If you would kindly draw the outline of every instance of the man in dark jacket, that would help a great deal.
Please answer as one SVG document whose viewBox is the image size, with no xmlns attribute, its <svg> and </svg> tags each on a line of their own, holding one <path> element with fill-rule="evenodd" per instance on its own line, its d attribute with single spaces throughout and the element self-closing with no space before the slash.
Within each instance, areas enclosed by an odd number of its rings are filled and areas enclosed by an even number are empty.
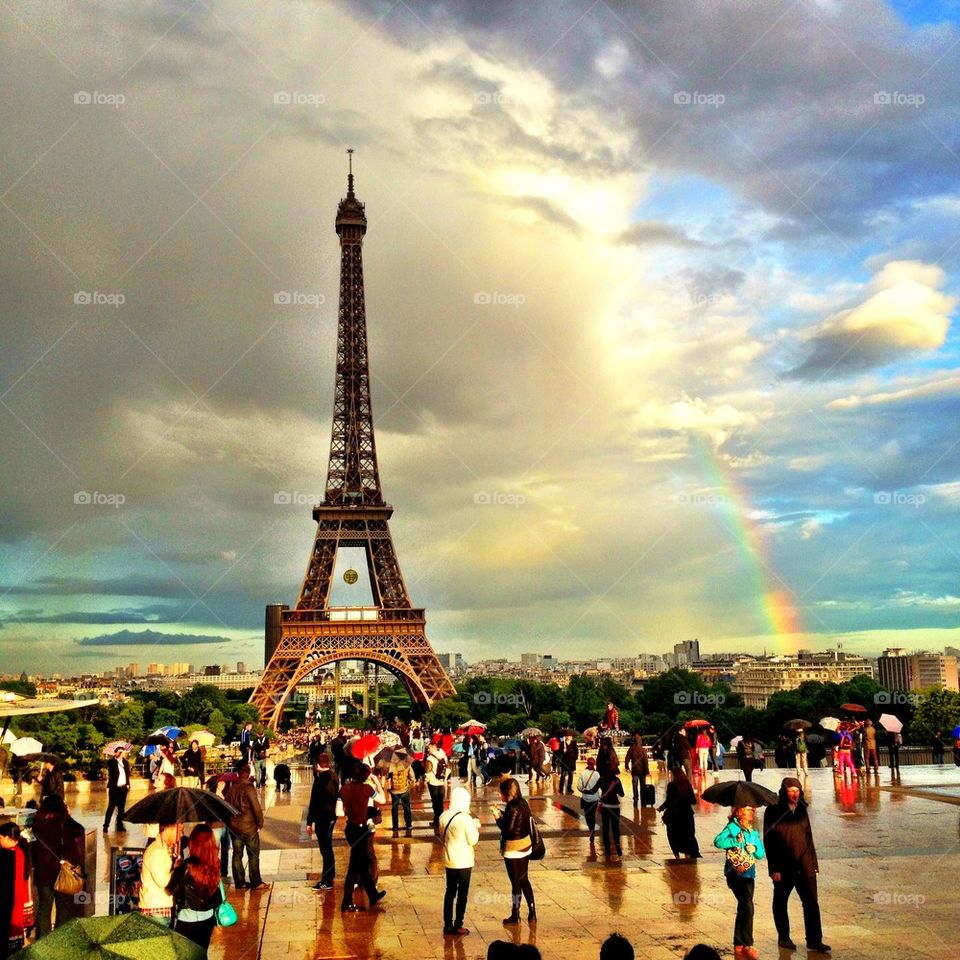
<svg viewBox="0 0 960 960">
<path fill-rule="evenodd" d="M 47 796 L 53 795 L 57 796 L 62 800 L 65 796 L 65 790 L 63 777 L 56 764 L 50 761 L 45 761 L 38 778 L 41 784 L 41 799 Z"/>
<path fill-rule="evenodd" d="M 333 833 L 337 817 L 336 810 L 340 782 L 330 769 L 330 761 L 325 753 L 318 757 L 316 765 L 316 775 L 313 783 L 306 821 L 307 831 L 313 831 L 322 855 L 323 867 L 321 878 L 313 889 L 326 890 L 332 889 L 335 876 L 335 860 L 333 848 Z"/>
<path fill-rule="evenodd" d="M 531 768 L 528 782 L 537 782 L 548 778 L 543 766 L 546 758 L 546 748 L 539 736 L 533 736 L 530 741 L 530 758 Z"/>
<path fill-rule="evenodd" d="M 642 737 L 638 731 L 633 734 L 633 741 L 627 751 L 625 758 L 625 769 L 631 773 L 633 790 L 633 807 L 639 807 L 642 797 L 642 790 L 649 772 L 649 764 Z"/>
<path fill-rule="evenodd" d="M 796 889 L 803 905 L 804 923 L 807 949 L 821 952 L 830 952 L 830 947 L 823 943 L 820 912 L 817 895 L 818 862 L 806 805 L 802 798 L 802 787 L 798 778 L 788 777 L 783 779 L 777 805 L 766 807 L 763 824 L 763 839 L 767 857 L 769 873 L 774 885 L 773 914 L 781 948 L 793 950 L 797 947 L 790 938 L 788 903 L 791 892 Z"/>
<path fill-rule="evenodd" d="M 239 812 L 228 822 L 233 846 L 232 869 L 235 889 L 243 889 L 247 886 L 244 873 L 243 853 L 246 849 L 250 875 L 249 888 L 253 890 L 265 886 L 261 878 L 259 859 L 260 846 L 259 831 L 263 828 L 264 819 L 257 789 L 251 778 L 251 766 L 245 763 L 239 770 L 239 778 L 225 790 L 224 799 Z"/>
<path fill-rule="evenodd" d="M 130 768 L 128 760 L 124 756 L 124 751 L 122 747 L 118 747 L 109 761 L 107 766 L 108 774 L 108 805 L 105 816 L 103 829 L 105 833 L 109 831 L 111 818 L 115 809 L 117 815 L 116 830 L 125 832 L 125 826 L 123 820 L 126 802 L 130 785 Z"/>
<path fill-rule="evenodd" d="M 563 794 L 565 780 L 567 788 L 566 793 L 573 794 L 572 782 L 579 757 L 579 750 L 573 736 L 568 734 L 564 739 L 560 759 L 560 771 L 559 792 Z"/>
</svg>

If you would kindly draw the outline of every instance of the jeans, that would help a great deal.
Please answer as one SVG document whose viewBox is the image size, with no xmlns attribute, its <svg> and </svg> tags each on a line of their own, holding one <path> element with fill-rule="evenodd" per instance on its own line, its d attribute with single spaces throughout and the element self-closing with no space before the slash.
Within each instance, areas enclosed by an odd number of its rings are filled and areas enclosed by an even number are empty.
<svg viewBox="0 0 960 960">
<path fill-rule="evenodd" d="M 323 868 L 320 883 L 331 886 L 335 880 L 336 865 L 333 844 L 333 833 L 336 820 L 331 820 L 327 822 L 321 822 L 314 825 L 317 843 L 322 856 Z"/>
<path fill-rule="evenodd" d="M 392 829 L 397 832 L 399 821 L 399 808 L 402 803 L 404 816 L 404 825 L 407 830 L 411 829 L 412 817 L 410 799 L 408 790 L 403 793 L 392 793 L 392 809 L 391 813 L 392 821 Z"/>
<path fill-rule="evenodd" d="M 462 928 L 466 908 L 470 884 L 472 868 L 446 868 L 446 887 L 443 905 L 443 918 L 444 928 Z M 454 920 L 454 900 L 456 900 L 456 908 Z"/>
<path fill-rule="evenodd" d="M 598 800 L 586 801 L 582 800 L 581 803 L 586 823 L 592 837 L 596 829 L 596 819 L 598 804 Z"/>
<path fill-rule="evenodd" d="M 433 823 L 435 827 L 439 825 L 439 819 L 443 811 L 445 785 L 434 785 L 428 783 L 428 788 L 431 800 L 433 812 Z"/>
<path fill-rule="evenodd" d="M 183 921 L 178 918 L 174 923 L 173 930 L 199 946 L 206 952 L 216 923 L 214 915 L 208 919 L 199 921 Z"/>
<path fill-rule="evenodd" d="M 108 788 L 108 805 L 104 819 L 104 826 L 106 830 L 109 826 L 115 809 L 116 811 L 118 828 L 123 825 L 123 819 L 125 812 L 125 807 L 129 789 L 128 787 L 120 787 L 116 788 Z"/>
<path fill-rule="evenodd" d="M 243 858 L 244 849 L 246 850 L 250 876 L 250 887 L 256 887 L 262 882 L 259 862 L 260 844 L 259 833 L 255 832 L 251 836 L 246 836 L 230 831 L 233 846 L 232 865 L 233 878 L 235 886 L 245 882 Z"/>
<path fill-rule="evenodd" d="M 726 881 L 737 900 L 737 908 L 734 929 L 734 946 L 753 946 L 754 890 L 755 882 L 753 878 L 748 878 L 732 873 L 726 873 Z"/>
<path fill-rule="evenodd" d="M 504 859 L 508 876 L 511 882 L 512 907 L 511 915 L 519 915 L 521 896 L 527 901 L 528 910 L 535 911 L 535 903 L 532 888 L 528 876 L 529 857 Z"/>
<path fill-rule="evenodd" d="M 228 828 L 224 827 L 222 831 L 220 842 L 220 872 L 222 877 L 228 876 L 228 866 L 230 862 L 230 853 L 231 847 L 230 832 Z"/>
<path fill-rule="evenodd" d="M 79 915 L 73 895 L 56 892 L 52 886 L 37 885 L 35 889 L 36 894 L 35 915 L 38 939 L 48 934 L 56 927 Z M 52 913 L 56 905 L 56 922 L 52 922 Z"/>
<path fill-rule="evenodd" d="M 254 776 L 254 781 L 257 786 L 262 786 L 264 785 L 266 765 L 265 764 L 265 760 L 257 759 L 252 760 L 252 765 Z"/>
<path fill-rule="evenodd" d="M 359 883 L 364 889 L 371 905 L 378 900 L 378 892 L 370 870 L 368 839 L 369 830 L 366 825 L 358 826 L 347 823 L 345 833 L 350 849 L 349 863 L 344 885 L 342 909 L 353 905 L 353 887 Z"/>
<path fill-rule="evenodd" d="M 642 795 L 642 788 L 645 782 L 645 777 L 638 771 L 631 771 L 632 777 L 633 805 L 639 806 Z"/>
<path fill-rule="evenodd" d="M 817 874 L 809 875 L 797 874 L 781 874 L 782 880 L 773 884 L 773 915 L 779 939 L 790 939 L 790 924 L 788 912 L 788 901 L 791 893 L 795 887 L 803 906 L 804 924 L 806 945 L 811 946 L 819 945 L 823 939 L 819 904 L 817 894 Z"/>
<path fill-rule="evenodd" d="M 561 762 L 560 768 L 559 790 L 560 794 L 564 792 L 564 785 L 566 782 L 566 793 L 573 793 L 572 781 L 574 771 Z"/>
<path fill-rule="evenodd" d="M 617 854 L 622 854 L 621 841 L 621 818 L 620 809 L 601 806 L 602 838 L 605 853 L 610 854 L 610 834 L 612 833 L 614 847 Z"/>
</svg>

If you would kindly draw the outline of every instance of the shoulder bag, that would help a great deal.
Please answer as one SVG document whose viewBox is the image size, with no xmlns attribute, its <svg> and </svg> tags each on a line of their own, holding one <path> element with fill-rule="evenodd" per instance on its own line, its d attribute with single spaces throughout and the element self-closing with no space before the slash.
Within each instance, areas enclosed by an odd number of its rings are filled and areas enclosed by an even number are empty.
<svg viewBox="0 0 960 960">
<path fill-rule="evenodd" d="M 535 821 L 531 814 L 530 823 L 530 833 L 532 848 L 529 859 L 535 861 L 543 860 L 545 856 L 545 845 Z"/>
<path fill-rule="evenodd" d="M 61 862 L 59 873 L 54 884 L 54 890 L 59 893 L 74 896 L 82 892 L 85 888 L 85 880 L 82 868 L 65 860 Z"/>
<path fill-rule="evenodd" d="M 234 908 L 229 902 L 226 897 L 223 883 L 221 879 L 219 888 L 222 900 L 215 910 L 215 922 L 217 926 L 228 927 L 237 923 L 238 917 Z"/>
</svg>

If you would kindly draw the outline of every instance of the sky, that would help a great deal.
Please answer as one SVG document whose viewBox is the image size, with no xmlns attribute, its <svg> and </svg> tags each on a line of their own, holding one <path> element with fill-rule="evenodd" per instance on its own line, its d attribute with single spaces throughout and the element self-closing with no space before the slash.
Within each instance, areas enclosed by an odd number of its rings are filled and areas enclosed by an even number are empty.
<svg viewBox="0 0 960 960">
<path fill-rule="evenodd" d="M 325 489 L 332 403 L 340 252 L 333 224 L 352 147 L 357 196 L 367 205 L 364 271 L 379 466 L 397 552 L 413 604 L 426 607 L 430 642 L 472 660 L 538 651 L 569 659 L 660 652 L 695 636 L 705 652 L 842 648 L 874 656 L 887 646 L 940 649 L 960 642 L 960 347 L 955 321 L 960 284 L 960 4 L 858 0 L 400 2 L 278 3 L 3 4 L 0 27 L 5 96 L 0 101 L 0 517 L 0 671 L 80 673 L 135 661 L 262 664 L 264 604 L 295 602 L 314 535 L 311 510 Z M 336 603 L 363 604 L 364 578 L 352 589 L 338 579 Z"/>
</svg>

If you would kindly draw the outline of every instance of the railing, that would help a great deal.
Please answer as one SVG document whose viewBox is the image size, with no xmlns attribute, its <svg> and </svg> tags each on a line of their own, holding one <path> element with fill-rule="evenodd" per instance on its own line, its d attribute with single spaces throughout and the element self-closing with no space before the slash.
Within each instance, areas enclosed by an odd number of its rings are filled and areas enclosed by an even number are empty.
<svg viewBox="0 0 960 960">
<path fill-rule="evenodd" d="M 305 609 L 283 610 L 281 620 L 285 623 L 306 623 L 352 621 L 404 620 L 425 620 L 425 610 L 421 608 L 386 608 L 382 609 L 374 607 L 333 607 L 324 609 Z"/>
</svg>

